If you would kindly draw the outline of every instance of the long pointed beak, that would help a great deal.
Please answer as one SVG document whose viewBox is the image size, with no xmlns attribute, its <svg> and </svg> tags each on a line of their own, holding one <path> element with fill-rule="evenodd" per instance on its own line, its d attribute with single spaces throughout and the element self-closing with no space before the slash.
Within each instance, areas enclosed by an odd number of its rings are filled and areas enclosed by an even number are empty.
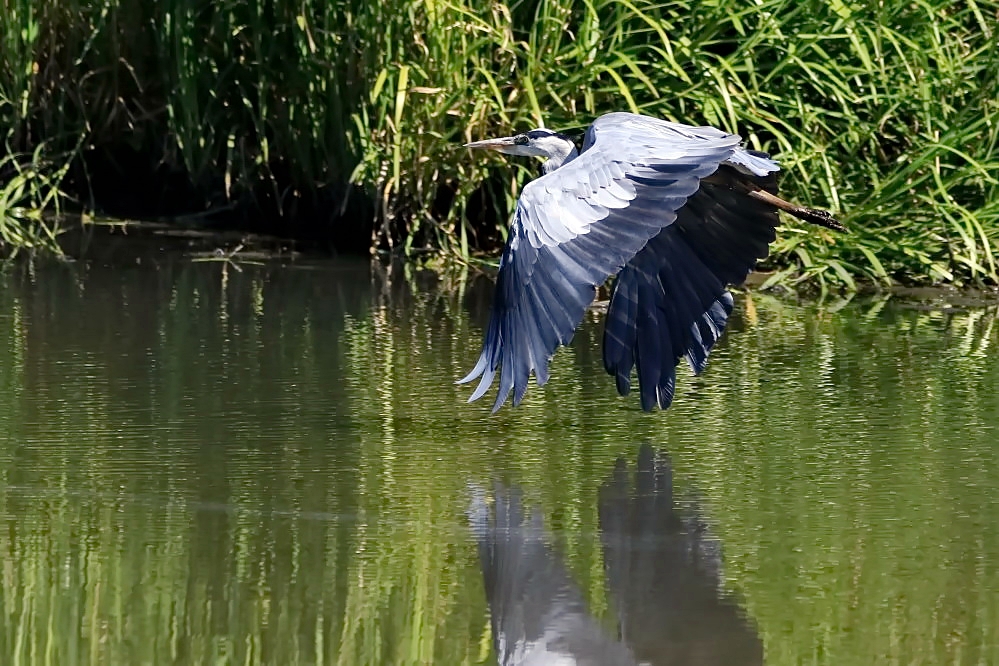
<svg viewBox="0 0 999 666">
<path fill-rule="evenodd" d="M 502 151 L 505 148 L 510 148 L 516 145 L 515 142 L 515 137 L 505 137 L 482 140 L 464 144 L 464 147 L 469 148 L 482 148 Z"/>
</svg>

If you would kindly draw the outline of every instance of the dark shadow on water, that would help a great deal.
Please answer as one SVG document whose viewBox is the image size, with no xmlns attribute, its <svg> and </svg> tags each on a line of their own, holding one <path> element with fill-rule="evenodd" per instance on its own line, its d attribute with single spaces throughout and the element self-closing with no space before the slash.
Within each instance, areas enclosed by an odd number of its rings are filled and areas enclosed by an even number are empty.
<svg viewBox="0 0 999 666">
<path fill-rule="evenodd" d="M 712 538 L 696 510 L 681 510 L 674 501 L 670 459 L 644 444 L 639 451 L 637 469 L 631 472 L 623 459 L 618 460 L 609 480 L 600 488 L 599 519 L 606 579 L 616 621 L 616 633 L 590 614 L 580 586 L 575 583 L 538 511 L 525 506 L 520 489 L 496 485 L 490 505 L 483 490 L 474 488 L 469 517 L 477 543 L 490 615 L 494 650 L 501 665 L 586 664 L 613 666 L 684 664 L 696 666 L 763 664 L 763 644 L 737 601 L 723 592 L 720 583 L 721 562 L 720 543 Z"/>
</svg>

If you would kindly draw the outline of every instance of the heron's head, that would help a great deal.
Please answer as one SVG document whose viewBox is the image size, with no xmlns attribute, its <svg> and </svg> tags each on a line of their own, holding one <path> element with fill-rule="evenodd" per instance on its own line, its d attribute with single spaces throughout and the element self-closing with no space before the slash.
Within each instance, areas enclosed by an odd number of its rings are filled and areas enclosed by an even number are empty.
<svg viewBox="0 0 999 666">
<path fill-rule="evenodd" d="M 468 148 L 486 148 L 513 155 L 543 157 L 547 159 L 557 156 L 566 155 L 571 150 L 575 150 L 575 145 L 569 137 L 551 130 L 542 128 L 511 136 L 485 140 L 464 144 Z"/>
<path fill-rule="evenodd" d="M 578 155 L 574 142 L 568 136 L 546 129 L 537 129 L 513 136 L 485 140 L 464 144 L 469 148 L 486 148 L 513 155 L 542 157 L 546 159 L 543 165 L 543 172 L 548 173 L 570 161 Z"/>
</svg>

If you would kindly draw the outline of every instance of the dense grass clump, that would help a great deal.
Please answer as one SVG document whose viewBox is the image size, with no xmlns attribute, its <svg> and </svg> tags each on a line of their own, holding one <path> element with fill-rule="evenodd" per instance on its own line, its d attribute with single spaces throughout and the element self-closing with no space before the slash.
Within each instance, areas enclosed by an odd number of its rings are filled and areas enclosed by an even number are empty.
<svg viewBox="0 0 999 666">
<path fill-rule="evenodd" d="M 852 284 L 856 278 L 995 283 L 999 226 L 999 1 L 887 0 L 876 5 L 792 0 L 650 2 L 646 0 L 532 0 L 484 3 L 479 0 L 344 2 L 233 0 L 208 4 L 187 0 L 149 3 L 11 0 L 0 7 L 0 120 L 4 134 L 0 231 L 6 245 L 44 240 L 28 212 L 61 200 L 120 214 L 225 213 L 244 223 L 262 219 L 281 233 L 320 236 L 337 245 L 460 255 L 495 251 L 503 235 L 506 210 L 533 166 L 486 160 L 456 147 L 466 140 L 542 124 L 572 130 L 611 110 L 628 109 L 696 124 L 708 123 L 742 134 L 752 147 L 774 152 L 785 166 L 784 193 L 801 202 L 838 211 L 852 229 L 847 238 L 791 229 L 782 235 L 771 262 L 780 278 Z"/>
</svg>

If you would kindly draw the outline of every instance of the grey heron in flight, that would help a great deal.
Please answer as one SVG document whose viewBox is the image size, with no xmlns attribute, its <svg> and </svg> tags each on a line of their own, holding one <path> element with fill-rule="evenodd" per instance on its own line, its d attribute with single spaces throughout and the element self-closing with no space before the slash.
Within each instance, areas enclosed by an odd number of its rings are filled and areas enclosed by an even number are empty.
<svg viewBox="0 0 999 666">
<path fill-rule="evenodd" d="M 828 212 L 797 206 L 776 196 L 779 165 L 765 154 L 743 148 L 740 137 L 711 127 L 694 127 L 636 114 L 618 112 L 601 116 L 587 130 L 580 153 L 570 138 L 547 129 L 537 129 L 513 136 L 468 143 L 465 147 L 493 149 L 511 155 L 544 157 L 543 175 L 526 185 L 519 196 L 500 266 L 490 318 L 479 362 L 459 384 L 481 378 L 469 402 L 484 396 L 499 369 L 499 388 L 493 411 L 499 409 L 513 391 L 513 405 L 521 403 L 532 371 L 539 386 L 549 381 L 549 362 L 558 346 L 568 344 L 602 283 L 616 275 L 605 323 L 602 358 L 621 395 L 630 393 L 632 369 L 637 369 L 642 409 L 667 408 L 673 400 L 676 364 L 685 357 L 695 373 L 703 372 L 709 353 L 723 332 L 734 302 L 726 286 L 741 284 L 758 260 L 766 257 L 778 223 L 778 209 L 807 222 L 836 230 L 844 229 Z"/>
</svg>

